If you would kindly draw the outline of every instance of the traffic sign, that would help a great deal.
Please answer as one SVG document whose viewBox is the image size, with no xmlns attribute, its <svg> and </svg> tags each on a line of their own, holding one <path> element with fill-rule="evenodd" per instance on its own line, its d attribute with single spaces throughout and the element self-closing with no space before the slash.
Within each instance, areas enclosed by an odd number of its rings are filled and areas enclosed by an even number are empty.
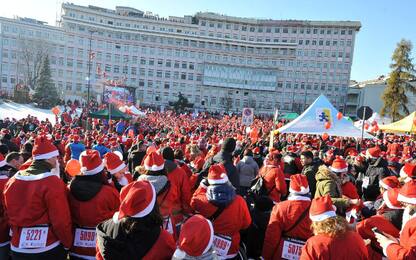
<svg viewBox="0 0 416 260">
<path fill-rule="evenodd" d="M 361 106 L 357 111 L 357 117 L 361 119 L 362 120 L 368 120 L 373 114 L 373 110 L 368 106 Z"/>
</svg>

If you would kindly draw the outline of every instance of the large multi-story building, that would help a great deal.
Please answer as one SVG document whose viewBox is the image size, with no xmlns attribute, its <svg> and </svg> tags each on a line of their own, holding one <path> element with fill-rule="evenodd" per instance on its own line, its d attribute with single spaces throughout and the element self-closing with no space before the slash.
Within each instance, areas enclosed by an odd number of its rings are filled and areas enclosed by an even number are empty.
<svg viewBox="0 0 416 260">
<path fill-rule="evenodd" d="M 146 104 L 167 105 L 169 101 L 176 100 L 179 92 L 183 93 L 196 108 L 218 111 L 238 111 L 245 107 L 254 107 L 257 113 L 272 113 L 275 107 L 283 111 L 301 112 L 323 92 L 337 108 L 344 110 L 353 57 L 355 37 L 361 26 L 359 21 L 307 21 L 240 18 L 205 12 L 201 12 L 191 16 L 162 18 L 150 13 L 127 7 L 117 7 L 113 10 L 92 6 L 81 6 L 64 2 L 60 22 L 56 28 L 34 20 L 0 18 L 1 51 L 0 60 L 1 89 L 11 91 L 21 76 L 19 70 L 19 38 L 39 39 L 50 43 L 49 53 L 53 78 L 57 87 L 66 98 L 85 97 L 87 82 L 90 38 L 93 55 L 91 85 L 99 84 L 101 76 L 96 71 L 101 69 L 111 79 L 125 79 L 127 85 L 135 88 L 137 99 Z"/>
</svg>

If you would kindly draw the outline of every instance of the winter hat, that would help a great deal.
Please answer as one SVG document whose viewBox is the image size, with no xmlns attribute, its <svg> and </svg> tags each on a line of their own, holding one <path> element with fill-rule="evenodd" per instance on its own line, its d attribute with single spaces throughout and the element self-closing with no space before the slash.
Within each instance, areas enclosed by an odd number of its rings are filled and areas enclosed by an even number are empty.
<svg viewBox="0 0 416 260">
<path fill-rule="evenodd" d="M 416 205 L 416 180 L 413 179 L 403 185 L 400 189 L 399 194 L 397 200 L 401 202 L 410 203 L 408 204 Z"/>
<path fill-rule="evenodd" d="M 406 178 L 405 181 L 406 182 L 412 179 L 416 178 L 416 164 L 407 163 L 406 162 L 402 168 L 401 168 L 400 172 L 400 176 L 404 178 Z"/>
<path fill-rule="evenodd" d="M 146 181 L 137 181 L 129 184 L 121 189 L 120 195 L 120 199 L 121 203 L 119 209 L 119 211 L 114 214 L 113 219 L 114 222 L 117 223 L 125 217 L 142 218 L 146 216 L 151 213 L 155 205 L 156 201 L 156 193 L 154 188 L 150 182 Z"/>
<path fill-rule="evenodd" d="M 345 160 L 340 157 L 337 157 L 333 162 L 331 166 L 329 168 L 332 172 L 337 173 L 343 173 L 348 171 L 348 165 Z"/>
<path fill-rule="evenodd" d="M 377 158 L 381 156 L 381 149 L 377 146 L 370 148 L 366 151 L 366 156 L 370 158 Z"/>
<path fill-rule="evenodd" d="M 399 190 L 401 189 L 397 188 L 392 188 L 383 193 L 383 199 L 388 208 L 393 209 L 402 209 L 402 205 L 401 204 L 398 200 Z"/>
<path fill-rule="evenodd" d="M 171 147 L 165 147 L 164 149 L 163 147 L 162 154 L 163 158 L 166 160 L 174 161 L 174 152 Z"/>
<path fill-rule="evenodd" d="M 120 159 L 118 155 L 112 152 L 109 152 L 104 155 L 104 160 L 105 166 L 110 173 L 110 174 L 114 174 L 120 171 L 126 167 L 125 163 Z"/>
<path fill-rule="evenodd" d="M 212 247 L 214 236 L 214 232 L 213 227 L 211 221 L 203 217 L 202 215 L 196 214 L 187 220 L 182 226 L 178 242 L 178 247 L 174 253 L 174 258 L 184 259 L 186 255 L 196 257 L 206 254 Z"/>
<path fill-rule="evenodd" d="M 227 152 L 231 153 L 235 150 L 236 144 L 236 142 L 234 138 L 227 138 L 222 144 L 222 150 L 226 151 Z"/>
<path fill-rule="evenodd" d="M 221 164 L 215 164 L 210 167 L 208 175 L 208 183 L 212 185 L 215 184 L 223 184 L 228 182 L 228 179 L 225 167 Z"/>
<path fill-rule="evenodd" d="M 259 154 L 260 152 L 260 148 L 259 147 L 255 147 L 253 150 L 254 155 L 255 154 Z"/>
<path fill-rule="evenodd" d="M 35 139 L 34 146 L 32 152 L 32 156 L 34 160 L 44 160 L 59 156 L 59 153 L 57 149 L 47 137 L 43 135 L 36 137 Z"/>
<path fill-rule="evenodd" d="M 104 165 L 101 159 L 99 152 L 95 150 L 87 149 L 80 154 L 80 158 L 79 159 L 81 166 L 81 175 L 92 175 L 96 174 L 100 172 L 104 169 Z"/>
<path fill-rule="evenodd" d="M 6 165 L 6 161 L 3 155 L 3 154 L 0 153 L 0 168 L 5 166 Z"/>
<path fill-rule="evenodd" d="M 292 194 L 296 194 L 303 195 L 309 193 L 310 190 L 309 189 L 308 181 L 306 176 L 301 174 L 290 175 L 290 183 L 289 192 Z"/>
<path fill-rule="evenodd" d="M 164 162 L 165 162 L 162 156 L 158 153 L 154 151 L 147 155 L 144 161 L 144 166 L 146 170 L 155 171 L 159 171 L 164 169 Z"/>
<path fill-rule="evenodd" d="M 73 135 L 72 140 L 75 142 L 79 142 L 80 140 L 80 136 L 78 135 Z"/>
<path fill-rule="evenodd" d="M 381 180 L 380 179 L 379 185 L 383 188 L 387 190 L 393 189 L 394 188 L 398 188 L 400 185 L 400 183 L 397 177 L 395 176 L 390 176 L 386 177 Z"/>
<path fill-rule="evenodd" d="M 310 219 L 315 222 L 317 221 L 321 221 L 325 220 L 329 218 L 336 217 L 336 208 L 333 204 L 330 196 L 328 195 L 324 195 L 326 196 L 316 198 L 312 200 L 311 206 L 309 212 Z"/>
</svg>

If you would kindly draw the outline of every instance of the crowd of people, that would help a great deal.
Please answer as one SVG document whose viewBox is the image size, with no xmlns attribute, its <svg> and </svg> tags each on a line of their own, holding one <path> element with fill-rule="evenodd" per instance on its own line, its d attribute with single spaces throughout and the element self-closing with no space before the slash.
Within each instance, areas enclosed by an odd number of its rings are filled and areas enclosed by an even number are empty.
<svg viewBox="0 0 416 260">
<path fill-rule="evenodd" d="M 66 110 L 58 122 L 41 121 L 32 116 L 19 120 L 7 118 L 0 121 L 0 259 L 230 259 L 416 259 L 416 169 L 414 139 L 409 135 L 378 134 L 376 138 L 362 141 L 350 138 L 278 133 L 272 119 L 256 118 L 250 127 L 242 125 L 241 117 L 228 115 L 194 114 L 177 114 L 172 111 L 148 112 L 146 116 L 135 121 L 121 120 L 110 122 L 92 119 L 89 131 L 85 129 Z"/>
</svg>

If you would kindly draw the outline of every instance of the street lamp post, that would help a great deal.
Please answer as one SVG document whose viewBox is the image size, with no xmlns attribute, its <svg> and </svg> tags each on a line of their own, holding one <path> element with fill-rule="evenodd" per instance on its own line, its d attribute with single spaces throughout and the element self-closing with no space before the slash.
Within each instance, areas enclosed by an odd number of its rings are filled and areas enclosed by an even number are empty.
<svg viewBox="0 0 416 260">
<path fill-rule="evenodd" d="M 90 35 L 89 40 L 89 44 L 88 63 L 88 76 L 87 95 L 87 99 L 86 114 L 87 112 L 86 119 L 86 129 L 87 131 L 89 127 L 88 118 L 89 114 L 90 98 L 91 75 L 92 59 L 91 51 L 92 47 L 92 35 L 97 31 L 91 30 L 89 30 Z"/>
</svg>

